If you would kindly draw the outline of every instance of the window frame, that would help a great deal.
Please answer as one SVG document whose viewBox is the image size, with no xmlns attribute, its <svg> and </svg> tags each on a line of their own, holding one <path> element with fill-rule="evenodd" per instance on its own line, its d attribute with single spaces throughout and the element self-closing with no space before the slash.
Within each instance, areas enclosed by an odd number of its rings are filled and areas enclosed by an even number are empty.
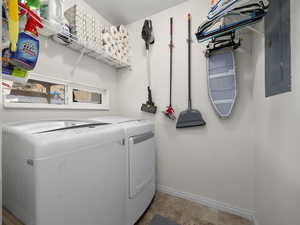
<svg viewBox="0 0 300 225">
<path fill-rule="evenodd" d="M 76 83 L 72 83 L 67 87 L 69 88 L 68 93 L 68 97 L 66 97 L 70 100 L 68 102 L 71 108 L 72 107 L 78 108 L 80 109 L 85 108 L 90 109 L 97 108 L 102 105 L 103 108 L 108 109 L 109 109 L 109 103 L 108 99 L 109 93 L 108 95 L 108 90 L 104 89 L 101 89 L 89 86 Z M 78 89 L 84 91 L 93 92 L 98 93 L 102 95 L 102 104 L 83 103 L 77 102 L 73 102 L 73 89 Z"/>
<path fill-rule="evenodd" d="M 3 91 L 2 84 L 1 87 L 1 92 L 2 96 L 3 108 L 10 109 L 45 109 L 78 110 L 96 110 L 107 111 L 110 109 L 109 104 L 109 91 L 106 89 L 99 88 L 70 81 L 39 74 L 35 73 L 30 73 L 28 79 L 28 80 L 32 79 L 34 80 L 55 83 L 65 85 L 65 104 L 60 105 L 58 104 L 31 103 L 15 103 L 7 102 Z M 74 88 L 87 91 L 100 93 L 102 96 L 102 104 L 78 103 L 73 102 L 72 92 Z"/>
</svg>

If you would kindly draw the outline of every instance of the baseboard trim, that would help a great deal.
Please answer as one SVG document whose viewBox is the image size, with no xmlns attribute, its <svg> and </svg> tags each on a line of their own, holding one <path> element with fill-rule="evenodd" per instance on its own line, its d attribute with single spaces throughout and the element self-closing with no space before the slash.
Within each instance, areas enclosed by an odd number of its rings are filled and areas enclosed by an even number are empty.
<svg viewBox="0 0 300 225">
<path fill-rule="evenodd" d="M 257 218 L 254 216 L 253 217 L 253 224 L 255 225 L 259 225 Z"/>
<path fill-rule="evenodd" d="M 188 200 L 213 208 L 226 212 L 243 217 L 254 222 L 256 222 L 255 217 L 255 212 L 251 210 L 234 207 L 229 204 L 221 202 L 194 194 L 176 190 L 172 188 L 162 185 L 158 185 L 157 187 L 158 191 L 171 195 L 182 198 Z M 254 225 L 258 225 L 257 223 Z"/>
</svg>

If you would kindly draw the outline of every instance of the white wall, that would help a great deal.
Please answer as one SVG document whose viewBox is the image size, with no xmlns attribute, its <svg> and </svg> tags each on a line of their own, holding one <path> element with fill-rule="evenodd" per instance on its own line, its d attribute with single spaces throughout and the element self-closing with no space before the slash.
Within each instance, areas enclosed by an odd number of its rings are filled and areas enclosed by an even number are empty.
<svg viewBox="0 0 300 225">
<path fill-rule="evenodd" d="M 144 45 L 140 34 L 144 20 L 140 20 L 130 25 L 133 60 L 133 70 L 123 73 L 118 77 L 119 81 L 120 110 L 123 115 L 154 118 L 156 125 L 158 152 L 158 183 L 176 190 L 190 193 L 223 202 L 232 206 L 250 210 L 254 210 L 254 155 L 252 125 L 254 121 L 253 112 L 252 86 L 253 80 L 251 54 L 237 54 L 238 68 L 238 78 L 239 96 L 231 119 L 221 121 L 215 113 L 208 98 L 206 74 L 206 60 L 202 51 L 206 45 L 194 42 L 192 52 L 193 106 L 202 112 L 207 124 L 206 128 L 196 128 L 180 130 L 176 130 L 174 122 L 170 121 L 160 112 L 168 105 L 169 85 L 169 17 L 174 16 L 174 106 L 177 113 L 187 108 L 187 13 L 192 13 L 193 26 L 191 31 L 195 31 L 207 13 L 208 7 L 208 1 L 191 0 L 150 17 L 152 19 L 156 38 L 156 42 L 153 47 L 151 56 L 152 62 L 152 71 L 153 97 L 158 107 L 158 112 L 154 117 L 140 112 L 140 105 L 146 101 L 146 61 Z M 242 42 L 247 45 L 248 41 Z"/>
<path fill-rule="evenodd" d="M 254 42 L 255 51 L 253 55 L 255 63 L 254 68 L 256 68 L 254 89 L 256 116 L 257 120 L 255 130 L 257 134 L 256 153 L 256 187 L 255 191 L 256 195 L 256 202 L 257 220 L 260 225 L 298 225 L 300 222 L 300 182 L 299 178 L 300 170 L 299 162 L 300 156 L 299 142 L 300 102 L 300 88 L 299 90 L 300 79 L 299 75 L 300 71 L 299 61 L 300 55 L 300 46 L 299 42 L 300 28 L 300 16 L 298 12 L 300 8 L 300 1 L 292 0 L 292 86 L 293 92 L 268 98 L 264 98 L 264 52 L 260 50 L 264 48 L 264 40 L 257 36 Z"/>
<path fill-rule="evenodd" d="M 64 10 L 66 10 L 73 6 L 75 4 L 80 5 L 78 6 L 85 10 L 84 11 L 97 18 L 97 21 L 101 23 L 103 27 L 104 26 L 109 26 L 111 25 L 110 22 L 101 15 L 99 13 L 94 7 L 89 4 L 88 4 L 86 0 L 64 0 Z"/>
</svg>

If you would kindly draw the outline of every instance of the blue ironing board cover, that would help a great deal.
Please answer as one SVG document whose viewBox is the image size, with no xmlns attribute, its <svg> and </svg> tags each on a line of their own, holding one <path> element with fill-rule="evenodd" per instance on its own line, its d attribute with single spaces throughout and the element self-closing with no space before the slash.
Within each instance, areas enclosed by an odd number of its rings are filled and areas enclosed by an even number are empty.
<svg viewBox="0 0 300 225">
<path fill-rule="evenodd" d="M 207 64 L 208 86 L 209 96 L 216 112 L 222 118 L 226 118 L 230 116 L 232 112 L 236 99 L 237 95 L 236 67 L 235 63 L 234 50 L 230 48 L 226 48 L 215 52 L 207 58 Z"/>
</svg>

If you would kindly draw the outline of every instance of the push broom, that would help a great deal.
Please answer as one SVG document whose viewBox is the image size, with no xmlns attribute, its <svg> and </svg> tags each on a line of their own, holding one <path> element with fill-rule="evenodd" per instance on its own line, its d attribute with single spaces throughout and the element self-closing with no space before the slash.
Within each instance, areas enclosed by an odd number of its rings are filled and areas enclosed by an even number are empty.
<svg viewBox="0 0 300 225">
<path fill-rule="evenodd" d="M 172 120 L 176 120 L 175 114 L 174 110 L 172 106 L 172 86 L 173 68 L 173 47 L 174 49 L 173 40 L 173 18 L 170 18 L 170 42 L 169 46 L 170 50 L 170 96 L 169 105 L 165 111 L 162 112 L 168 117 L 168 118 Z"/>
<path fill-rule="evenodd" d="M 195 110 L 197 109 L 192 109 L 191 88 L 191 45 L 192 41 L 191 36 L 191 16 L 192 15 L 188 14 L 188 41 L 187 39 L 188 45 L 188 108 L 187 110 L 180 113 L 177 123 L 176 127 L 179 128 L 186 128 L 200 126 L 205 126 L 206 124 L 200 112 L 201 111 Z"/>
</svg>

